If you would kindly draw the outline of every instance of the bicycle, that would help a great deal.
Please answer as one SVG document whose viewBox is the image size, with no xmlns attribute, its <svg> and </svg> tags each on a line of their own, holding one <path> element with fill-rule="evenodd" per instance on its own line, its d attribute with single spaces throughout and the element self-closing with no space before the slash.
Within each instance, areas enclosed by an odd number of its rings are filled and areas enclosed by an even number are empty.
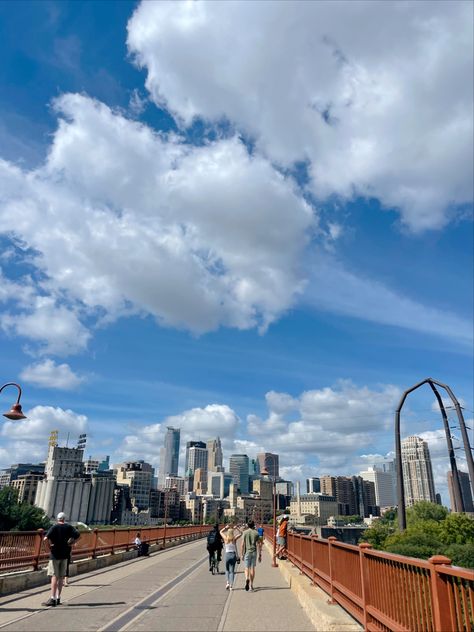
<svg viewBox="0 0 474 632">
<path fill-rule="evenodd" d="M 217 574 L 219 574 L 219 563 L 218 554 L 217 550 L 214 550 L 211 560 L 211 571 L 212 575 Z"/>
</svg>

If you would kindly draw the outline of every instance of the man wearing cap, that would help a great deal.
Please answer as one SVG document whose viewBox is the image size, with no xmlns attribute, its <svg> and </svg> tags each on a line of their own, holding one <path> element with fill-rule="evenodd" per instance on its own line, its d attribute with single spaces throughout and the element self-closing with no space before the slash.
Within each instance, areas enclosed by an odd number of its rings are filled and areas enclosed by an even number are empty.
<svg viewBox="0 0 474 632">
<path fill-rule="evenodd" d="M 281 519 L 277 534 L 277 543 L 278 547 L 276 553 L 278 559 L 286 559 L 285 555 L 286 549 L 287 538 L 288 524 L 289 517 L 285 514 Z"/>
<path fill-rule="evenodd" d="M 50 558 L 46 575 L 51 576 L 51 597 L 43 605 L 50 607 L 56 606 L 60 604 L 60 597 L 63 585 L 63 580 L 67 573 L 67 566 L 71 545 L 80 538 L 80 533 L 71 525 L 65 522 L 66 517 L 64 513 L 60 512 L 57 516 L 57 523 L 48 530 L 46 537 L 48 539 L 50 548 Z"/>
</svg>

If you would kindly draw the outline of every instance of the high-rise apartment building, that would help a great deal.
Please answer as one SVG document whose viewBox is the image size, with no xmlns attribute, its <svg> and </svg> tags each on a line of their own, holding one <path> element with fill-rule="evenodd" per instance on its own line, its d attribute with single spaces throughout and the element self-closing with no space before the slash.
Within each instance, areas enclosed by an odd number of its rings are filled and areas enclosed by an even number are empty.
<svg viewBox="0 0 474 632">
<path fill-rule="evenodd" d="M 223 454 L 220 437 L 215 438 L 217 439 L 207 440 L 208 459 L 208 463 L 207 468 L 208 472 L 219 471 L 223 471 Z"/>
<path fill-rule="evenodd" d="M 320 481 L 321 493 L 336 498 L 338 503 L 338 515 L 358 515 L 358 505 L 356 500 L 355 491 L 350 477 L 338 476 L 336 477 L 327 475 L 320 477 Z"/>
<path fill-rule="evenodd" d="M 260 468 L 260 472 L 267 471 L 269 476 L 272 478 L 279 478 L 279 455 L 265 452 L 257 454 L 257 459 L 259 463 Z"/>
<path fill-rule="evenodd" d="M 459 479 L 461 490 L 461 494 L 464 506 L 464 511 L 470 513 L 474 512 L 474 507 L 472 494 L 471 490 L 469 474 L 465 472 L 458 470 Z M 451 510 L 454 512 L 458 512 L 462 509 L 456 506 L 453 487 L 452 472 L 448 470 L 447 478 L 448 476 L 448 487 L 450 499 Z"/>
<path fill-rule="evenodd" d="M 126 462 L 120 465 L 117 469 L 117 484 L 122 485 L 128 485 L 130 488 L 130 497 L 133 506 L 139 510 L 143 510 L 149 507 L 150 492 L 154 475 L 154 469 L 150 464 L 143 461 L 138 461 L 134 462 Z"/>
<path fill-rule="evenodd" d="M 387 507 L 392 507 L 396 505 L 396 500 L 394 494 L 394 471 L 385 471 L 376 469 L 376 466 L 369 466 L 366 471 L 363 471 L 358 474 L 365 480 L 373 482 L 375 486 L 376 505 L 382 508 Z"/>
<path fill-rule="evenodd" d="M 410 436 L 402 440 L 401 445 L 401 455 L 404 481 L 405 501 L 406 507 L 411 506 L 418 501 L 425 500 L 432 502 L 436 502 L 436 498 L 430 454 L 427 442 L 416 436 Z"/>
<path fill-rule="evenodd" d="M 240 491 L 241 494 L 249 494 L 249 457 L 245 454 L 234 454 L 230 456 L 229 469 L 235 483 Z"/>
<path fill-rule="evenodd" d="M 168 475 L 175 476 L 178 474 L 180 439 L 180 430 L 172 427 L 167 427 L 167 431 L 165 435 L 163 448 L 160 451 L 159 485 L 159 486 L 164 488 L 165 480 Z"/>
<path fill-rule="evenodd" d="M 314 493 L 319 493 L 321 492 L 321 488 L 320 479 L 317 477 L 310 477 L 306 479 L 306 492 L 307 494 Z"/>
<path fill-rule="evenodd" d="M 376 493 L 375 482 L 368 480 L 364 480 L 363 476 L 353 476 L 351 478 L 355 500 L 355 515 L 358 515 L 362 517 L 378 516 L 380 513 L 380 509 L 376 501 Z"/>
</svg>

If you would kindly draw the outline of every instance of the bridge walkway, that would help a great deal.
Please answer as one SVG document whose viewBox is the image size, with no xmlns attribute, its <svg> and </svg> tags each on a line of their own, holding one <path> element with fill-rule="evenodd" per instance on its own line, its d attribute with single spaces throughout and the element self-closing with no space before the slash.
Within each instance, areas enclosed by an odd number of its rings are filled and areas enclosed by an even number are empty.
<svg viewBox="0 0 474 632">
<path fill-rule="evenodd" d="M 62 602 L 58 607 L 46 608 L 41 605 L 50 595 L 49 587 L 35 588 L 11 595 L 0 597 L 0 630 L 47 632 L 54 630 L 109 632 L 116 632 L 128 630 L 154 632 L 216 631 L 220 632 L 267 631 L 303 632 L 315 629 L 278 569 L 271 568 L 271 557 L 264 551 L 262 563 L 256 568 L 255 592 L 245 592 L 243 564 L 238 565 L 234 591 L 225 591 L 225 574 L 211 576 L 208 568 L 205 541 L 201 540 L 152 554 L 149 558 L 140 558 L 72 578 L 69 587 L 63 589 Z"/>
</svg>

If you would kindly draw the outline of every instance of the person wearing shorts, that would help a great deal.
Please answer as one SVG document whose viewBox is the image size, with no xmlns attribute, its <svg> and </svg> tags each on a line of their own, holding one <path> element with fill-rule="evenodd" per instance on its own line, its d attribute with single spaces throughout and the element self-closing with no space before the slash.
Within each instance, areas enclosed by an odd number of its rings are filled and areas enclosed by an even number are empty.
<svg viewBox="0 0 474 632">
<path fill-rule="evenodd" d="M 49 529 L 46 535 L 50 548 L 50 558 L 47 571 L 47 575 L 51 577 L 51 597 L 43 605 L 50 607 L 54 607 L 60 604 L 60 597 L 64 579 L 67 575 L 68 560 L 72 545 L 80 536 L 79 532 L 71 525 L 65 522 L 66 515 L 61 511 L 57 516 L 57 523 Z"/>
<path fill-rule="evenodd" d="M 257 531 L 256 531 L 254 522 L 252 520 L 248 522 L 248 527 L 244 532 L 242 538 L 241 557 L 244 561 L 245 581 L 245 591 L 253 591 L 254 589 L 255 570 L 257 559 L 261 562 L 261 553 L 262 541 Z"/>
<path fill-rule="evenodd" d="M 278 529 L 277 538 L 277 543 L 278 547 L 276 552 L 278 559 L 286 559 L 284 555 L 286 551 L 287 533 L 288 527 L 288 516 L 284 516 L 281 521 Z"/>
</svg>

